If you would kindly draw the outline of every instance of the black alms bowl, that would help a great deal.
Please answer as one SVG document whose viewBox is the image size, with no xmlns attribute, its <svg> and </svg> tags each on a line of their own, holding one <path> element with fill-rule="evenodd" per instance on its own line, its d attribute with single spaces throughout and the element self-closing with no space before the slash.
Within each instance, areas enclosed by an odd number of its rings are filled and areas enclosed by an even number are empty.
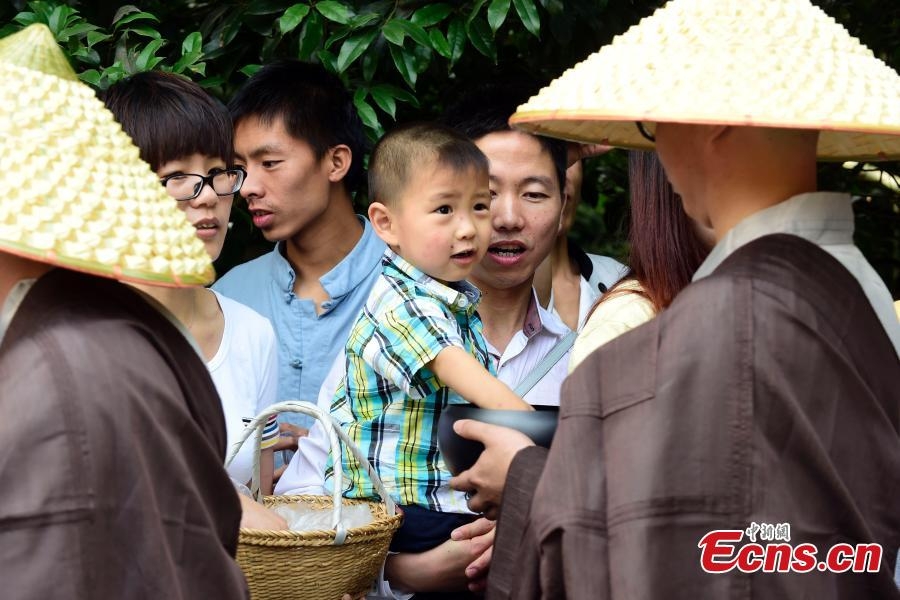
<svg viewBox="0 0 900 600">
<path fill-rule="evenodd" d="M 463 438 L 454 432 L 453 425 L 457 420 L 470 419 L 511 428 L 520 431 L 532 439 L 537 445 L 549 448 L 556 429 L 558 418 L 558 407 L 548 407 L 544 410 L 526 411 L 482 409 L 472 405 L 450 405 L 442 411 L 438 426 L 438 447 L 450 472 L 455 475 L 469 468 L 477 461 L 484 447 L 481 443 Z"/>
</svg>

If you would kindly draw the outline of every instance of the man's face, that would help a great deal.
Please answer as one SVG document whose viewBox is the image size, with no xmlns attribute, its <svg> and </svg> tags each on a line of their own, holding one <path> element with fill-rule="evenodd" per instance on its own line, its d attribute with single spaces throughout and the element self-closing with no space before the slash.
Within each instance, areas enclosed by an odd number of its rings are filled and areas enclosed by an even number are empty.
<svg viewBox="0 0 900 600">
<path fill-rule="evenodd" d="M 246 199 L 255 226 L 260 229 L 267 240 L 276 241 L 288 239 L 298 235 L 325 212 L 328 205 L 330 185 L 327 155 L 319 160 L 309 144 L 292 136 L 286 131 L 282 119 L 276 119 L 272 124 L 263 124 L 257 117 L 248 117 L 237 124 L 235 131 L 235 162 L 246 168 L 247 176 L 240 193 Z"/>
<path fill-rule="evenodd" d="M 530 286 L 535 270 L 550 252 L 559 229 L 562 206 L 561 192 L 552 157 L 534 136 L 522 132 L 504 131 L 489 134 L 474 141 L 490 161 L 491 220 L 492 228 L 490 244 L 485 256 L 473 270 L 472 275 L 479 287 L 505 289 L 525 284 Z"/>
<path fill-rule="evenodd" d="M 706 207 L 702 205 L 703 199 L 701 187 L 705 178 L 700 159 L 703 151 L 700 140 L 701 126 L 675 123 L 659 123 L 655 128 L 656 150 L 668 178 L 674 190 L 681 198 L 685 213 L 700 225 L 707 225 L 709 220 Z"/>
</svg>

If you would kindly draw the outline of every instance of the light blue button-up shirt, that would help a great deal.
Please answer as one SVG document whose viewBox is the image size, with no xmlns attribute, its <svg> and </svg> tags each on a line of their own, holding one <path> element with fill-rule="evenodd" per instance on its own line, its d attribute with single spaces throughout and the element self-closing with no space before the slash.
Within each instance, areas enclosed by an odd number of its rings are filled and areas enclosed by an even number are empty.
<svg viewBox="0 0 900 600">
<path fill-rule="evenodd" d="M 359 216 L 365 232 L 347 256 L 319 280 L 330 299 L 322 303 L 323 314 L 317 314 L 313 300 L 298 298 L 293 291 L 295 273 L 284 254 L 284 242 L 279 242 L 273 251 L 234 268 L 213 285 L 213 289 L 248 306 L 270 320 L 275 330 L 278 342 L 278 400 L 305 400 L 316 403 L 320 388 L 337 354 L 343 350 L 351 328 L 357 319 L 373 285 L 381 271 L 381 257 L 386 247 L 365 218 Z M 294 413 L 279 415 L 279 420 L 291 422 L 304 427 L 311 426 L 312 418 Z"/>
</svg>

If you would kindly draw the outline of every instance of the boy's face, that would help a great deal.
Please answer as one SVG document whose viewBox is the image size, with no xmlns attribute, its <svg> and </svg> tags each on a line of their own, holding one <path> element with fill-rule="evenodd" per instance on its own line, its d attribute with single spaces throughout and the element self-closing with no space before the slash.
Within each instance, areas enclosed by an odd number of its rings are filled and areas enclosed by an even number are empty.
<svg viewBox="0 0 900 600">
<path fill-rule="evenodd" d="M 412 264 L 433 278 L 443 282 L 464 280 L 485 254 L 491 236 L 490 213 L 490 197 L 487 173 L 480 173 L 473 169 L 460 172 L 433 162 L 423 168 L 417 169 L 390 210 L 392 216 L 391 231 L 394 239 L 390 242 L 395 251 Z"/>
<path fill-rule="evenodd" d="M 486 255 L 472 272 L 478 286 L 483 288 L 506 289 L 531 284 L 536 268 L 549 254 L 560 228 L 562 197 L 554 163 L 550 154 L 533 135 L 515 131 L 502 131 L 489 134 L 474 141 L 490 161 L 491 220 L 492 226 L 490 243 Z"/>
<path fill-rule="evenodd" d="M 239 122 L 235 130 L 235 163 L 245 168 L 248 174 L 240 192 L 247 202 L 255 226 L 259 228 L 267 240 L 274 241 L 289 239 L 299 234 L 324 213 L 328 206 L 330 185 L 327 156 L 319 160 L 309 144 L 290 135 L 280 118 L 268 125 L 261 123 L 259 119 L 251 116 Z"/>
<path fill-rule="evenodd" d="M 177 201 L 178 206 L 184 211 L 188 220 L 196 229 L 197 237 L 203 242 L 208 253 L 213 260 L 217 259 L 224 244 L 234 195 L 218 196 L 211 185 L 205 183 L 199 195 L 191 200 Z M 170 192 L 178 187 L 179 174 L 184 175 L 194 174 L 204 176 L 208 176 L 226 169 L 225 160 L 196 153 L 185 157 L 164 163 L 157 169 L 156 174 L 160 179 L 173 176 L 166 188 Z M 197 183 L 192 178 L 185 181 L 188 186 L 193 186 Z"/>
</svg>

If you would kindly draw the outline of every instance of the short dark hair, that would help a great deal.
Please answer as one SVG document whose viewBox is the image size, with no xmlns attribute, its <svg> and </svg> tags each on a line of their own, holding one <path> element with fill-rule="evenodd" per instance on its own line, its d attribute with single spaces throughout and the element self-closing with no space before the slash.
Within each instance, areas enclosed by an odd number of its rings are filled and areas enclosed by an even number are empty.
<svg viewBox="0 0 900 600">
<path fill-rule="evenodd" d="M 489 170 L 488 159 L 471 140 L 452 129 L 436 123 L 411 123 L 393 130 L 382 137 L 373 150 L 369 161 L 368 186 L 370 200 L 390 205 L 396 202 L 411 178 L 411 174 L 416 167 L 427 165 L 433 161 L 460 173 L 472 168 L 486 176 Z"/>
<path fill-rule="evenodd" d="M 198 153 L 210 157 L 221 157 L 229 166 L 233 158 L 233 128 L 226 107 L 196 84 L 180 76 L 161 72 L 141 72 L 109 87 L 100 97 L 139 149 L 141 158 L 155 171 L 164 163 Z"/>
<path fill-rule="evenodd" d="M 366 140 L 361 121 L 350 96 L 339 78 L 325 70 L 321 65 L 283 58 L 264 66 L 243 85 L 227 105 L 235 127 L 244 119 L 254 117 L 267 126 L 281 119 L 288 134 L 309 144 L 317 158 L 321 159 L 330 148 L 342 144 L 348 146 L 352 153 L 351 165 L 343 181 L 347 191 L 351 194 L 357 190 L 364 177 L 363 159 L 366 149 Z"/>
<path fill-rule="evenodd" d="M 516 111 L 517 107 L 525 102 L 539 90 L 538 86 L 515 83 L 493 83 L 480 86 L 465 95 L 446 110 L 439 121 L 475 141 L 491 133 L 510 131 L 509 119 Z M 543 148 L 549 153 L 554 164 L 561 193 L 564 193 L 567 167 L 567 147 L 564 141 L 542 136 L 534 135 Z"/>
</svg>

